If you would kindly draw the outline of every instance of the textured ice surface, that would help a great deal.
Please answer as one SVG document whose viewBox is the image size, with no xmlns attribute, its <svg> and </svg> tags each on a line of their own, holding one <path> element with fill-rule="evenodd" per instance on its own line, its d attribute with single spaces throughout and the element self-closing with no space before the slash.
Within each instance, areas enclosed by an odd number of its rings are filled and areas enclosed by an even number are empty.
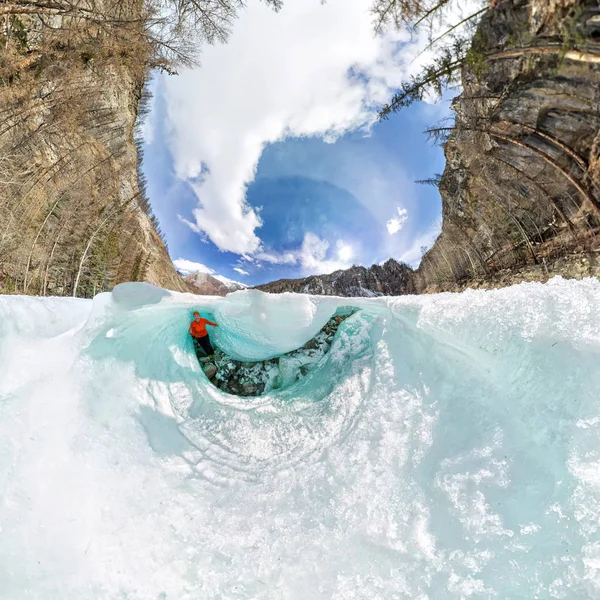
<svg viewBox="0 0 600 600">
<path fill-rule="evenodd" d="M 223 299 L 171 294 L 144 284 L 127 284 L 92 301 L 0 297 L 0 598 L 52 600 L 354 599 L 369 600 L 471 598 L 599 598 L 600 590 L 600 284 L 595 280 L 568 282 L 557 279 L 547 285 L 527 284 L 499 291 L 354 300 L 240 292 Z M 260 398 L 242 399 L 222 394 L 203 377 L 186 332 L 193 308 L 209 313 L 222 325 L 216 332 L 217 343 L 241 360 L 260 360 L 294 349 L 310 339 L 336 310 L 351 303 L 363 309 L 343 323 L 330 351 L 309 375 L 291 387 Z"/>
</svg>

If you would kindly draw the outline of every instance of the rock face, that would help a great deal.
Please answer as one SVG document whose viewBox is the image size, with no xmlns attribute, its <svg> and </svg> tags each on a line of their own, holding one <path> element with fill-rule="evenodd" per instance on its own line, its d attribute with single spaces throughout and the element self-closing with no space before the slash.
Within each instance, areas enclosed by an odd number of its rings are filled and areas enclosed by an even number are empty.
<svg viewBox="0 0 600 600">
<path fill-rule="evenodd" d="M 475 281 L 503 281 L 495 273 L 510 271 L 517 275 L 509 280 L 519 282 L 518 273 L 538 273 L 541 280 L 556 272 L 570 274 L 565 258 L 597 253 L 600 214 L 600 10 L 596 1 L 572 0 L 500 0 L 484 15 L 474 40 L 472 54 L 462 74 L 463 92 L 455 101 L 456 124 L 445 145 L 447 165 L 439 186 L 443 201 L 443 225 L 440 237 L 424 257 L 414 279 L 417 290 L 457 288 Z"/>
<path fill-rule="evenodd" d="M 291 292 L 321 295 L 330 295 L 351 297 L 355 296 L 369 297 L 385 295 L 399 295 L 416 293 L 413 284 L 413 271 L 406 265 L 391 259 L 381 265 L 374 265 L 369 268 L 355 266 L 349 269 L 337 271 L 326 275 L 313 276 L 302 279 L 284 279 L 256 287 L 261 291 L 274 293 Z"/>
<path fill-rule="evenodd" d="M 453 283 L 445 282 L 438 284 L 431 284 L 421 292 L 424 293 L 436 293 L 444 291 L 455 292 L 463 292 L 466 288 L 477 289 L 493 289 L 505 287 L 525 282 L 545 282 L 553 276 L 560 276 L 570 279 L 582 279 L 586 277 L 593 277 L 600 278 L 600 253 L 581 253 L 557 257 L 540 265 L 531 264 L 499 270 L 492 274 Z"/>
<path fill-rule="evenodd" d="M 50 8 L 41 16 L 36 16 L 37 3 L 21 3 L 0 17 L 0 110 L 3 114 L 0 140 L 0 292 L 88 297 L 124 281 L 145 281 L 174 290 L 186 290 L 169 257 L 137 177 L 138 155 L 133 134 L 143 92 L 149 50 L 140 31 L 142 3 L 136 0 L 96 2 L 92 11 L 80 12 L 76 1 L 64 16 L 59 9 Z"/>
</svg>

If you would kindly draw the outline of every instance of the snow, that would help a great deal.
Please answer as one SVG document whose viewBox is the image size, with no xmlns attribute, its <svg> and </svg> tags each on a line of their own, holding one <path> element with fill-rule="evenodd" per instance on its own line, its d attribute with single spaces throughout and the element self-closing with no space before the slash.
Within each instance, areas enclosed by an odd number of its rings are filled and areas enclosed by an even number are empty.
<svg viewBox="0 0 600 600">
<path fill-rule="evenodd" d="M 227 278 L 221 275 L 211 274 L 201 271 L 188 275 L 185 279 L 197 287 L 201 288 L 208 282 L 215 280 L 224 285 L 226 289 L 230 292 L 246 289 L 248 286 L 244 284 Z"/>
<path fill-rule="evenodd" d="M 226 286 L 229 290 L 234 291 L 240 290 L 248 288 L 246 284 L 233 280 L 221 275 L 215 275 L 214 278 L 218 280 Z"/>
<path fill-rule="evenodd" d="M 335 298 L 287 294 L 272 297 L 251 289 L 220 298 L 171 293 L 146 284 L 126 284 L 91 301 L 0 296 L 0 598 L 50 600 L 326 599 L 591 598 L 600 597 L 600 283 L 595 279 L 573 282 L 556 278 L 548 284 L 525 284 L 497 291 L 396 298 Z M 298 348 L 311 339 L 340 307 L 361 308 L 342 323 L 329 351 L 305 378 L 259 398 L 244 399 L 220 393 L 203 375 L 186 332 L 194 309 L 219 321 L 213 340 L 240 360 L 261 360 Z"/>
<path fill-rule="evenodd" d="M 214 276 L 206 272 L 198 271 L 186 276 L 185 279 L 195 285 L 200 286 L 204 284 L 211 279 L 215 279 Z"/>
</svg>

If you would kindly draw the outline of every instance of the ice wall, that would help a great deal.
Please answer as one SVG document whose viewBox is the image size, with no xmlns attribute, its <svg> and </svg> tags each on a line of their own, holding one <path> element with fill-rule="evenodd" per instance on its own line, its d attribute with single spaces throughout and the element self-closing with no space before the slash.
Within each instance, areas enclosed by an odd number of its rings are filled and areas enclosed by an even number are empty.
<svg viewBox="0 0 600 600">
<path fill-rule="evenodd" d="M 547 285 L 527 284 L 499 291 L 432 296 L 356 300 L 240 292 L 223 299 L 174 294 L 142 284 L 127 284 L 92 301 L 0 297 L 0 599 L 122 600 L 215 599 L 593 598 L 600 597 L 600 285 L 597 281 L 569 282 L 557 279 Z M 193 309 L 211 314 L 220 324 L 214 340 L 238 359 L 257 360 L 295 349 L 313 336 L 340 305 L 362 308 L 342 324 L 330 352 L 308 376 L 293 386 L 261 398 L 245 399 L 223 395 L 205 379 L 186 334 Z"/>
</svg>

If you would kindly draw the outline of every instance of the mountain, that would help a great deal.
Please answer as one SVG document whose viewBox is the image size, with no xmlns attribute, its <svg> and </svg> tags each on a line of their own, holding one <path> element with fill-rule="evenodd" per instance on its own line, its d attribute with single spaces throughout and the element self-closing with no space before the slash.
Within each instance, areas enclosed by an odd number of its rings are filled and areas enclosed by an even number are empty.
<svg viewBox="0 0 600 600">
<path fill-rule="evenodd" d="M 245 284 L 227 278 L 221 275 L 214 275 L 213 277 L 225 285 L 230 292 L 246 289 L 250 287 Z"/>
<path fill-rule="evenodd" d="M 224 283 L 212 276 L 206 273 L 198 272 L 183 278 L 185 282 L 193 293 L 200 295 L 206 295 L 225 296 L 230 290 Z"/>
<path fill-rule="evenodd" d="M 413 283 L 414 272 L 410 267 L 393 259 L 390 259 L 382 265 L 373 265 L 369 269 L 358 265 L 346 270 L 338 270 L 331 274 L 312 276 L 301 279 L 283 279 L 255 287 L 259 290 L 272 293 L 292 292 L 322 295 L 370 297 L 386 295 L 399 295 L 416 293 Z"/>
<path fill-rule="evenodd" d="M 224 296 L 229 293 L 247 288 L 248 286 L 232 280 L 220 275 L 212 275 L 202 272 L 197 272 L 183 278 L 185 282 L 193 293 L 200 295 L 209 295 Z"/>
</svg>

